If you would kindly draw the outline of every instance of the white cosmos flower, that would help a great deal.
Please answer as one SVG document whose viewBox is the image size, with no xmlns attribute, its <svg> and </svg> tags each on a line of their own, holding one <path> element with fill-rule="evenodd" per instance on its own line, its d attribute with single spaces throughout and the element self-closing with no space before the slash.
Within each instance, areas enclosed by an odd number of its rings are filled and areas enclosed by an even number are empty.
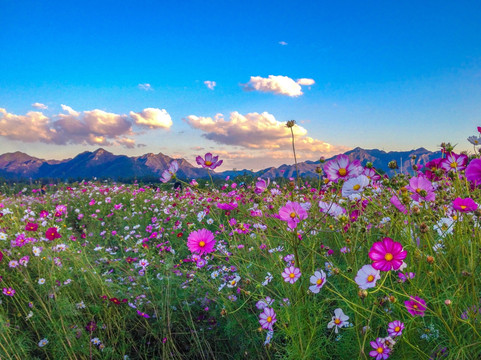
<svg viewBox="0 0 481 360">
<path fill-rule="evenodd" d="M 342 191 L 342 196 L 354 200 L 361 198 L 360 194 L 369 183 L 370 181 L 368 177 L 364 175 L 359 176 L 348 180 L 343 184 Z"/>
</svg>

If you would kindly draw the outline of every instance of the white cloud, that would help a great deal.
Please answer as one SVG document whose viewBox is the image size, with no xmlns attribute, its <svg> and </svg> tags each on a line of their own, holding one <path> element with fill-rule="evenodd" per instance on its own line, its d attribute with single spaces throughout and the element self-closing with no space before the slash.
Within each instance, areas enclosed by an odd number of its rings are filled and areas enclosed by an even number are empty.
<svg viewBox="0 0 481 360">
<path fill-rule="evenodd" d="M 168 128 L 173 124 L 169 114 L 164 110 L 148 108 L 138 113 L 132 112 L 128 115 L 112 113 L 97 109 L 79 112 L 66 105 L 61 104 L 63 112 L 47 118 L 42 112 L 31 111 L 24 115 L 9 114 L 6 109 L 0 108 L 0 136 L 28 143 L 37 142 L 62 145 L 71 144 L 85 144 L 107 146 L 116 144 L 129 148 L 135 147 L 135 140 L 129 137 L 135 134 L 132 127 L 136 125 L 152 129 L 157 128 Z"/>
<path fill-rule="evenodd" d="M 204 81 L 204 83 L 207 87 L 208 88 L 211 90 L 214 90 L 215 86 L 217 85 L 215 81 Z"/>
<path fill-rule="evenodd" d="M 145 91 L 152 91 L 154 90 L 150 84 L 149 83 L 146 83 L 142 84 L 138 84 L 138 88 Z"/>
<path fill-rule="evenodd" d="M 44 104 L 36 102 L 31 105 L 31 106 L 37 109 L 43 110 L 48 109 L 48 106 Z"/>
<path fill-rule="evenodd" d="M 132 111 L 130 112 L 130 116 L 138 126 L 147 127 L 151 129 L 158 128 L 162 128 L 169 129 L 173 123 L 171 117 L 165 109 L 151 108 L 145 108 L 142 112 L 136 113 Z"/>
<path fill-rule="evenodd" d="M 315 81 L 313 79 L 305 78 L 301 78 L 301 79 L 296 80 L 297 84 L 304 86 L 310 86 L 315 84 Z"/>
<path fill-rule="evenodd" d="M 250 80 L 247 84 L 243 84 L 244 90 L 249 91 L 257 91 L 266 92 L 293 97 L 297 97 L 302 95 L 301 86 L 292 79 L 286 76 L 280 76 L 269 75 L 269 78 L 263 78 L 259 76 L 251 76 Z"/>
<path fill-rule="evenodd" d="M 288 44 L 288 43 L 284 41 L 280 41 L 277 43 L 283 46 L 287 46 Z"/>
<path fill-rule="evenodd" d="M 237 146 L 248 149 L 257 150 L 264 152 L 267 150 L 278 151 L 290 151 L 291 147 L 291 131 L 286 127 L 284 122 L 277 121 L 273 115 L 266 112 L 260 113 L 251 113 L 243 115 L 236 112 L 232 112 L 228 121 L 224 119 L 223 114 L 217 114 L 214 118 L 210 117 L 200 117 L 193 115 L 188 116 L 185 120 L 191 126 L 204 132 L 204 137 L 219 144 Z M 350 148 L 343 146 L 335 146 L 314 138 L 307 136 L 307 130 L 301 126 L 297 125 L 293 127 L 295 137 L 296 151 L 306 158 L 311 160 L 313 156 L 317 157 L 319 153 L 328 154 L 347 150 Z"/>
</svg>

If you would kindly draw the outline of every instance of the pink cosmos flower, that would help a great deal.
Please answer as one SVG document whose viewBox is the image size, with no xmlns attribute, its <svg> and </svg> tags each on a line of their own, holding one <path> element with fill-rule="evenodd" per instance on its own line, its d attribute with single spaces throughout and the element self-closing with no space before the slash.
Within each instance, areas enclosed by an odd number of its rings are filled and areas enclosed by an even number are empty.
<svg viewBox="0 0 481 360">
<path fill-rule="evenodd" d="M 58 238 L 61 238 L 61 236 L 58 232 L 57 228 L 55 227 L 52 227 L 48 228 L 45 234 L 46 238 L 51 241 L 52 241 Z"/>
<path fill-rule="evenodd" d="M 138 310 L 137 309 L 137 314 L 142 317 L 147 318 L 147 319 L 150 318 L 150 315 L 147 314 Z"/>
<path fill-rule="evenodd" d="M 355 281 L 361 289 L 365 289 L 372 288 L 376 286 L 376 281 L 380 279 L 380 271 L 375 269 L 372 265 L 364 265 L 358 272 L 355 278 Z"/>
<path fill-rule="evenodd" d="M 370 343 L 371 347 L 375 350 L 371 351 L 370 351 L 369 355 L 377 360 L 384 360 L 389 358 L 389 355 L 391 351 L 391 349 L 385 345 L 385 344 L 381 338 L 377 338 L 376 341 L 371 341 Z"/>
<path fill-rule="evenodd" d="M 315 271 L 314 275 L 310 277 L 310 283 L 314 285 L 309 286 L 309 290 L 313 293 L 317 294 L 324 285 L 326 282 L 326 276 L 325 272 L 321 270 L 322 271 Z"/>
<path fill-rule="evenodd" d="M 425 175 L 427 179 L 435 181 L 437 181 L 441 179 L 435 174 L 436 170 L 441 169 L 441 168 L 440 164 L 443 159 L 441 158 L 437 158 L 430 161 L 425 164 Z"/>
<path fill-rule="evenodd" d="M 396 320 L 388 324 L 388 332 L 389 336 L 394 337 L 402 335 L 402 331 L 404 328 L 404 323 L 398 320 Z"/>
<path fill-rule="evenodd" d="M 201 255 L 213 252 L 216 241 L 212 232 L 206 229 L 200 229 L 189 234 L 187 243 L 189 250 L 193 253 L 197 253 Z"/>
<path fill-rule="evenodd" d="M 375 269 L 382 271 L 398 270 L 401 266 L 403 262 L 407 255 L 407 253 L 399 242 L 394 242 L 391 238 L 385 237 L 387 238 L 383 238 L 381 242 L 375 242 L 370 249 L 369 256 L 373 262 L 372 266 Z"/>
<path fill-rule="evenodd" d="M 292 284 L 294 283 L 300 278 L 301 274 L 300 269 L 293 266 L 289 266 L 291 267 L 286 267 L 282 273 L 283 274 L 281 274 L 285 282 L 288 282 Z"/>
<path fill-rule="evenodd" d="M 238 203 L 236 202 L 232 202 L 230 203 L 217 203 L 217 207 L 222 210 L 232 210 L 237 208 L 238 207 Z"/>
<path fill-rule="evenodd" d="M 175 160 L 173 160 L 170 164 L 167 170 L 164 170 L 160 179 L 163 183 L 167 183 L 169 181 L 173 178 L 175 179 L 176 172 L 178 171 L 179 167 L 178 162 Z"/>
<path fill-rule="evenodd" d="M 256 186 L 255 190 L 254 190 L 256 194 L 260 194 L 266 190 L 270 183 L 270 179 L 268 177 L 267 182 L 265 179 L 259 178 L 258 179 L 257 183 L 256 181 Z"/>
<path fill-rule="evenodd" d="M 38 227 L 38 225 L 39 224 L 35 223 L 28 222 L 25 226 L 25 230 L 28 231 L 37 231 Z"/>
<path fill-rule="evenodd" d="M 465 175 L 468 181 L 472 182 L 476 185 L 474 186 L 481 185 L 481 159 L 473 159 L 466 168 Z"/>
<path fill-rule="evenodd" d="M 435 201 L 435 195 L 433 186 L 430 180 L 429 180 L 422 175 L 417 176 L 419 177 L 412 177 L 409 182 L 409 184 L 406 188 L 412 193 L 411 198 L 416 201 Z"/>
<path fill-rule="evenodd" d="M 197 156 L 196 159 L 197 164 L 202 166 L 203 168 L 207 168 L 213 170 L 219 166 L 223 163 L 223 160 L 218 160 L 218 156 L 213 157 L 211 153 L 207 153 L 206 152 L 204 160 L 201 156 Z"/>
<path fill-rule="evenodd" d="M 410 299 L 412 300 L 406 301 L 404 302 L 407 309 L 409 313 L 413 316 L 420 315 L 422 318 L 424 315 L 425 310 L 426 312 L 426 304 L 425 300 L 422 299 L 417 296 L 411 296 Z"/>
<path fill-rule="evenodd" d="M 339 154 L 336 158 L 326 162 L 324 166 L 324 170 L 329 180 L 333 181 L 337 181 L 340 179 L 348 179 L 352 177 L 357 177 L 363 172 L 363 168 L 359 160 L 350 161 L 348 156 L 343 154 Z"/>
<path fill-rule="evenodd" d="M 308 215 L 306 211 L 299 203 L 295 202 L 288 201 L 286 205 L 279 210 L 279 218 L 284 221 L 286 221 L 289 228 L 293 229 L 297 227 L 297 224 L 308 217 Z"/>
<path fill-rule="evenodd" d="M 468 159 L 467 155 L 463 154 L 459 154 L 459 155 L 452 152 L 448 154 L 447 155 L 445 159 L 443 159 L 440 163 L 440 167 L 447 172 L 450 171 L 458 172 L 465 169 Z"/>
<path fill-rule="evenodd" d="M 273 324 L 277 321 L 275 312 L 272 308 L 266 307 L 265 307 L 262 312 L 259 316 L 259 324 L 260 322 L 262 328 L 268 330 L 273 331 Z"/>
<path fill-rule="evenodd" d="M 408 212 L 407 208 L 404 205 L 396 195 L 393 195 L 390 200 L 391 204 L 392 204 L 401 212 L 405 214 L 409 213 Z"/>
<path fill-rule="evenodd" d="M 365 176 L 372 181 L 378 181 L 381 177 L 375 170 L 374 168 L 364 168 L 362 174 L 362 175 L 366 175 Z"/>
<path fill-rule="evenodd" d="M 473 199 L 469 198 L 465 198 L 465 199 L 457 197 L 453 202 L 453 209 L 462 212 L 471 212 L 475 211 L 478 207 L 478 205 Z"/>
<path fill-rule="evenodd" d="M 16 292 L 13 288 L 9 287 L 10 288 L 3 288 L 3 294 L 9 296 L 13 297 L 14 296 Z"/>
</svg>

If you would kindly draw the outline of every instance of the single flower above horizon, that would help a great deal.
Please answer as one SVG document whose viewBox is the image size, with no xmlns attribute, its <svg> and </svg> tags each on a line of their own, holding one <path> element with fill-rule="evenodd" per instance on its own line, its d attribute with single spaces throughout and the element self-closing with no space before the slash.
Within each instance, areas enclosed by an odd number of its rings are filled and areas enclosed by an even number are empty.
<svg viewBox="0 0 481 360">
<path fill-rule="evenodd" d="M 176 174 L 179 169 L 179 166 L 177 160 L 173 160 L 170 164 L 167 170 L 164 170 L 160 179 L 163 183 L 166 183 L 172 179 L 174 179 L 176 178 Z"/>
<path fill-rule="evenodd" d="M 340 154 L 335 158 L 326 162 L 324 166 L 324 171 L 330 181 L 336 182 L 340 179 L 347 179 L 359 176 L 363 172 L 363 168 L 359 160 L 350 161 L 348 155 Z"/>
<path fill-rule="evenodd" d="M 395 242 L 390 238 L 387 237 L 382 239 L 382 241 L 374 243 L 371 248 L 368 255 L 374 263 L 372 265 L 374 269 L 382 271 L 398 270 L 401 266 L 403 262 L 407 255 L 407 253 L 399 242 Z"/>
<path fill-rule="evenodd" d="M 203 166 L 201 167 L 206 168 L 212 170 L 213 170 L 219 166 L 223 163 L 223 160 L 218 160 L 218 156 L 214 156 L 210 153 L 206 153 L 203 159 L 201 156 L 197 156 L 196 159 L 197 164 Z"/>
</svg>

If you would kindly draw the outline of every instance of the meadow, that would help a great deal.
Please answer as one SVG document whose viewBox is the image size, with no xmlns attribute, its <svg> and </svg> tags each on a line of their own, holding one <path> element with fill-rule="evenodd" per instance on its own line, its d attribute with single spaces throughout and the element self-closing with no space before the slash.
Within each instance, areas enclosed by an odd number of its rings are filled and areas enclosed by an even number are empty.
<svg viewBox="0 0 481 360">
<path fill-rule="evenodd" d="M 10 195 L 6 189 L 0 199 L 0 359 L 399 359 L 481 359 L 481 208 L 481 161 L 478 154 L 459 154 L 446 145 L 443 157 L 421 165 L 414 158 L 412 174 L 381 175 L 371 166 L 341 155 L 319 166 L 319 179 L 257 180 L 242 182 L 227 178 L 220 184 L 185 179 L 175 188 L 177 166 L 175 162 L 164 172 L 159 187 L 95 182 L 51 185 L 46 194 L 29 187 Z M 198 160 L 199 165 L 213 170 L 220 163 L 209 154 Z"/>
</svg>

